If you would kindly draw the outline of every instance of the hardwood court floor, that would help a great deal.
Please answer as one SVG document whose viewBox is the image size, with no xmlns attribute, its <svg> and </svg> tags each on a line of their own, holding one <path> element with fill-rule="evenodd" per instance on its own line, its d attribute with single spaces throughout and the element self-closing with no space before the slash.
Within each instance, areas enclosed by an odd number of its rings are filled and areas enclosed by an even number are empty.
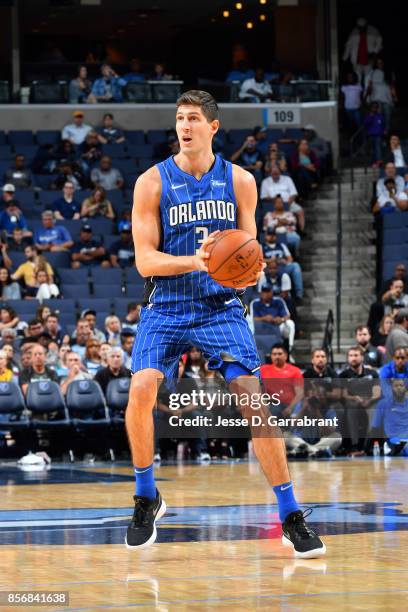
<svg viewBox="0 0 408 612">
<path fill-rule="evenodd" d="M 168 504 L 168 512 L 159 524 L 158 543 L 143 552 L 127 551 L 123 544 L 125 529 L 132 510 L 133 478 L 131 469 L 122 465 L 109 466 L 100 464 L 71 466 L 56 465 L 44 474 L 25 474 L 5 464 L 0 466 L 0 590 L 37 590 L 70 591 L 70 603 L 64 606 L 22 608 L 29 610 L 125 610 L 138 607 L 164 612 L 168 610 L 216 610 L 220 609 L 305 611 L 352 610 L 391 611 L 404 609 L 408 600 L 408 459 L 373 459 L 290 463 L 299 501 L 314 508 L 308 522 L 322 534 L 327 547 L 327 557 L 317 560 L 295 560 L 281 544 L 274 497 L 256 463 L 233 463 L 204 466 L 189 465 L 163 466 L 157 469 L 160 489 Z M 13 611 L 19 608 L 5 606 L 0 609 Z"/>
</svg>

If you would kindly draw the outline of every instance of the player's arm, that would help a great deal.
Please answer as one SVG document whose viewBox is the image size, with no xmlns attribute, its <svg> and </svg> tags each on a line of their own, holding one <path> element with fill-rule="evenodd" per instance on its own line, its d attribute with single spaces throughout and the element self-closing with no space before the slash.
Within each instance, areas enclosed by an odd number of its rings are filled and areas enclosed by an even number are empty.
<svg viewBox="0 0 408 612">
<path fill-rule="evenodd" d="M 135 184 L 132 215 L 132 228 L 135 251 L 136 266 L 140 274 L 145 277 L 152 276 L 168 276 L 181 274 L 198 270 L 207 271 L 207 260 L 209 255 L 205 251 L 206 247 L 213 241 L 213 233 L 202 243 L 199 254 L 186 256 L 175 256 L 159 251 L 161 232 L 160 207 L 161 187 L 161 179 L 158 169 L 153 167 L 138 178 Z"/>
</svg>

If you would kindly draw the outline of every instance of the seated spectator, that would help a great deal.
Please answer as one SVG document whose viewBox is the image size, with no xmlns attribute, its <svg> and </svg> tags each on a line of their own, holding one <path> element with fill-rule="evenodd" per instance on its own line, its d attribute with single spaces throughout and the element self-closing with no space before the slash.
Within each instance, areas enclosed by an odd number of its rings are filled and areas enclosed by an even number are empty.
<svg viewBox="0 0 408 612">
<path fill-rule="evenodd" d="M 0 332 L 6 329 L 11 329 L 16 328 L 19 322 L 19 317 L 12 307 L 8 305 L 3 304 L 0 310 Z"/>
<path fill-rule="evenodd" d="M 396 211 L 401 212 L 408 210 L 408 197 L 404 190 L 397 193 L 395 180 L 391 178 L 388 178 L 383 182 L 386 189 L 386 193 L 381 193 L 373 207 L 373 213 L 379 213 L 382 215 L 392 213 Z"/>
<path fill-rule="evenodd" d="M 19 284 L 11 280 L 10 274 L 8 269 L 3 266 L 0 270 L 0 297 L 2 300 L 6 300 L 21 299 L 21 292 Z"/>
<path fill-rule="evenodd" d="M 3 206 L 1 207 L 2 209 L 6 208 L 10 201 L 14 201 L 15 205 L 19 208 L 19 204 L 18 202 L 15 198 L 15 192 L 16 190 L 14 185 L 10 183 L 6 184 L 2 187 L 2 197 L 1 202 Z"/>
<path fill-rule="evenodd" d="M 59 318 L 58 313 L 52 312 L 45 317 L 44 331 L 49 334 L 51 340 L 59 346 L 69 343 L 69 336 L 64 331 L 59 322 Z"/>
<path fill-rule="evenodd" d="M 96 327 L 96 311 L 92 309 L 86 309 L 81 312 L 81 318 L 84 319 L 88 322 L 92 332 L 92 336 L 97 339 L 100 344 L 102 344 L 106 341 L 105 333 Z M 75 337 L 75 333 L 74 331 L 73 337 Z"/>
<path fill-rule="evenodd" d="M 112 220 L 116 217 L 111 202 L 107 198 L 106 193 L 103 187 L 97 186 L 89 197 L 85 198 L 81 206 L 81 217 L 89 217 L 102 216 Z"/>
<path fill-rule="evenodd" d="M 379 432 L 379 437 L 385 437 L 391 449 L 391 455 L 395 456 L 402 453 L 406 448 L 408 440 L 408 401 L 407 390 L 405 381 L 397 378 L 391 381 L 391 397 L 382 399 L 378 402 L 372 423 L 372 429 L 370 433 L 370 438 L 374 439 Z M 406 452 L 403 453 L 406 457 Z"/>
<path fill-rule="evenodd" d="M 295 77 L 293 73 L 287 70 L 282 76 L 279 83 L 276 87 L 278 93 L 277 97 L 280 102 L 294 102 L 294 89 L 291 81 L 295 80 Z"/>
<path fill-rule="evenodd" d="M 126 368 L 131 369 L 132 363 L 132 352 L 135 339 L 135 332 L 134 332 L 128 328 L 124 330 L 122 327 L 121 340 L 121 346 L 123 353 L 124 361 L 124 365 Z"/>
<path fill-rule="evenodd" d="M 365 131 L 371 146 L 371 161 L 372 167 L 379 167 L 382 163 L 382 140 L 386 133 L 384 115 L 380 112 L 379 103 L 375 102 L 370 105 L 370 112 L 365 116 L 364 123 Z"/>
<path fill-rule="evenodd" d="M 251 135 L 247 137 L 241 147 L 231 155 L 230 161 L 236 163 L 253 174 L 257 183 L 260 184 L 262 177 L 262 168 L 263 164 L 262 159 L 262 154 L 257 150 L 255 137 Z"/>
<path fill-rule="evenodd" d="M 83 266 L 95 266 L 100 265 L 103 267 L 110 267 L 109 263 L 106 259 L 106 251 L 99 240 L 93 238 L 92 226 L 85 224 L 81 228 L 79 241 L 75 241 L 72 251 L 72 268 L 79 268 Z"/>
<path fill-rule="evenodd" d="M 384 358 L 383 353 L 378 349 L 370 342 L 371 338 L 371 335 L 367 326 L 361 325 L 355 329 L 356 346 L 360 347 L 363 352 L 363 361 L 364 365 L 374 368 L 379 368 L 382 366 Z"/>
<path fill-rule="evenodd" d="M 69 103 L 71 104 L 86 103 L 91 92 L 92 86 L 92 82 L 88 79 L 87 66 L 81 65 L 78 69 L 78 76 L 70 81 L 69 86 Z"/>
<path fill-rule="evenodd" d="M 273 294 L 282 298 L 285 302 L 290 314 L 291 319 L 296 323 L 296 309 L 291 296 L 292 285 L 290 277 L 288 273 L 279 270 L 277 259 L 270 259 L 267 263 L 265 268 L 261 274 L 256 290 L 260 291 L 263 285 L 268 285 L 272 287 Z"/>
<path fill-rule="evenodd" d="M 402 146 L 399 136 L 394 134 L 390 136 L 389 146 L 390 145 L 388 154 L 386 156 L 386 163 L 390 162 L 394 164 L 395 168 L 406 174 L 408 173 L 408 149 L 404 146 Z"/>
<path fill-rule="evenodd" d="M 283 299 L 279 297 L 274 297 L 272 287 L 265 285 L 261 287 L 260 298 L 253 300 L 252 307 L 253 319 L 255 323 L 258 321 L 263 323 L 267 326 L 271 326 L 271 334 L 278 326 L 281 336 L 288 340 L 289 354 L 293 348 L 295 333 L 295 327 L 294 323 L 290 318 L 290 313 Z M 256 324 L 255 329 L 256 332 Z"/>
<path fill-rule="evenodd" d="M 34 344 L 34 345 L 31 351 L 30 365 L 23 368 L 20 374 L 19 381 L 24 395 L 26 395 L 29 384 L 39 380 L 48 380 L 58 382 L 58 376 L 53 369 L 46 365 L 46 349 L 39 344 Z"/>
<path fill-rule="evenodd" d="M 403 177 L 398 175 L 395 164 L 391 162 L 385 163 L 384 172 L 384 177 L 377 180 L 376 187 L 376 193 L 377 199 L 382 195 L 388 195 L 388 190 L 384 182 L 388 179 L 393 179 L 395 182 L 395 188 L 397 193 L 404 191 L 405 185 Z"/>
<path fill-rule="evenodd" d="M 269 228 L 265 234 L 262 246 L 265 260 L 276 259 L 280 270 L 289 274 L 292 280 L 294 288 L 295 296 L 297 299 L 301 300 L 303 296 L 303 283 L 302 272 L 299 264 L 293 261 L 293 258 L 290 253 L 288 247 L 284 244 L 277 242 L 276 232 L 274 228 Z"/>
<path fill-rule="evenodd" d="M 74 352 L 80 355 L 81 359 L 85 359 L 86 347 L 87 343 L 90 339 L 94 337 L 89 323 L 85 318 L 80 318 L 77 322 L 75 332 L 71 339 L 71 347 Z"/>
<path fill-rule="evenodd" d="M 136 58 L 132 58 L 130 64 L 130 72 L 126 73 L 123 77 L 123 81 L 127 83 L 144 81 L 145 77 L 141 70 L 141 64 L 140 59 Z"/>
<path fill-rule="evenodd" d="M 131 226 L 132 220 L 132 210 L 131 208 L 127 208 L 121 211 L 120 219 L 118 223 L 118 232 L 120 233 L 124 224 L 130 224 Z"/>
<path fill-rule="evenodd" d="M 125 138 L 124 131 L 119 128 L 114 126 L 114 117 L 112 113 L 105 113 L 103 117 L 102 123 L 102 127 L 98 128 L 97 130 L 99 142 L 102 144 L 119 144 L 125 142 Z"/>
<path fill-rule="evenodd" d="M 93 101 L 98 103 L 115 102 L 123 102 L 122 87 L 126 85 L 127 81 L 128 80 L 120 78 L 112 67 L 108 64 L 103 64 L 101 67 L 101 78 L 95 80 L 92 87 L 91 94 Z"/>
<path fill-rule="evenodd" d="M 394 318 L 390 315 L 385 315 L 381 320 L 378 329 L 373 336 L 372 340 L 372 344 L 384 353 L 385 353 L 385 347 L 387 338 L 394 324 Z"/>
<path fill-rule="evenodd" d="M 274 199 L 274 210 L 266 213 L 263 220 L 263 229 L 264 231 L 269 228 L 275 229 L 276 233 L 285 237 L 288 246 L 292 248 L 295 253 L 298 253 L 301 238 L 300 237 L 296 230 L 297 226 L 295 215 L 291 212 L 286 210 L 284 204 L 282 197 L 278 194 Z"/>
<path fill-rule="evenodd" d="M 285 173 L 288 171 L 286 158 L 284 154 L 280 151 L 277 143 L 270 143 L 268 146 L 265 162 L 264 171 L 265 169 L 265 175 L 269 175 L 274 167 L 279 169 L 281 173 Z"/>
<path fill-rule="evenodd" d="M 178 138 L 177 134 L 174 129 L 169 129 L 171 130 L 167 130 L 167 137 L 166 142 L 159 143 L 155 146 L 154 153 L 154 157 L 162 161 L 166 159 L 171 156 L 173 156 L 180 152 L 180 147 Z M 214 149 L 214 142 L 213 138 L 213 151 Z M 218 135 L 216 134 L 214 138 Z"/>
<path fill-rule="evenodd" d="M 20 228 L 23 232 L 23 236 L 32 236 L 32 232 L 28 228 L 27 222 L 23 214 L 19 208 L 18 209 L 14 200 L 10 200 L 6 205 L 6 209 L 0 213 L 0 231 L 6 232 L 7 236 L 11 236 L 15 228 Z"/>
<path fill-rule="evenodd" d="M 112 347 L 108 342 L 104 341 L 101 345 L 100 356 L 101 354 L 101 364 L 103 367 L 107 367 L 108 365 L 107 357 Z"/>
<path fill-rule="evenodd" d="M 102 156 L 102 145 L 99 140 L 97 132 L 92 129 L 87 135 L 84 142 L 80 145 L 79 149 L 81 158 L 82 166 L 85 172 L 89 172 L 92 165 L 99 161 Z"/>
<path fill-rule="evenodd" d="M 19 266 L 15 272 L 11 275 L 12 280 L 23 280 L 26 287 L 29 288 L 34 288 L 36 285 L 36 275 L 39 270 L 44 270 L 46 271 L 51 282 L 53 282 L 54 273 L 52 268 L 46 260 L 44 256 L 38 254 L 38 249 L 34 246 L 27 246 L 24 250 L 27 261 Z"/>
<path fill-rule="evenodd" d="M 41 305 L 37 308 L 36 313 L 36 318 L 40 320 L 43 324 L 45 326 L 46 321 L 47 317 L 51 314 L 51 310 L 49 306 L 45 305 Z"/>
<path fill-rule="evenodd" d="M 50 187 L 53 189 L 62 189 L 67 181 L 68 182 L 72 183 L 74 190 L 84 189 L 87 183 L 82 166 L 79 162 L 75 161 L 73 162 L 64 162 L 57 168 L 58 172 L 57 176 L 55 180 Z"/>
<path fill-rule="evenodd" d="M 342 395 L 345 412 L 345 424 L 347 428 L 344 442 L 344 446 L 351 456 L 357 456 L 364 455 L 364 449 L 368 428 L 368 415 L 366 411 L 376 403 L 381 395 L 381 389 L 377 383 L 379 377 L 376 370 L 363 365 L 364 355 L 361 347 L 351 347 L 348 351 L 348 366 L 340 373 L 339 378 L 345 381 L 342 387 Z"/>
<path fill-rule="evenodd" d="M 92 338 L 87 341 L 86 346 L 86 350 L 85 354 L 84 365 L 89 374 L 94 377 L 97 371 L 102 367 L 101 364 L 100 350 L 101 344 L 96 338 Z"/>
<path fill-rule="evenodd" d="M 326 168 L 329 155 L 330 155 L 330 147 L 328 142 L 324 139 L 318 136 L 316 128 L 313 124 L 308 124 L 303 127 L 304 137 L 308 143 L 310 148 L 318 157 L 321 168 Z"/>
<path fill-rule="evenodd" d="M 45 175 L 49 174 L 53 172 L 57 166 L 57 148 L 55 145 L 50 143 L 51 144 L 43 144 L 39 146 L 33 160 L 31 164 L 31 169 L 34 174 Z"/>
<path fill-rule="evenodd" d="M 60 346 L 58 353 L 58 359 L 55 365 L 55 370 L 57 374 L 60 378 L 67 376 L 68 372 L 68 368 L 66 360 L 69 352 L 71 352 L 71 349 L 68 343 L 66 345 L 65 343 Z"/>
<path fill-rule="evenodd" d="M 288 362 L 288 354 L 286 349 L 283 344 L 278 343 L 273 346 L 271 352 L 271 364 L 262 364 L 260 370 L 260 374 L 266 391 L 271 397 L 274 393 L 278 393 L 280 402 L 278 406 L 272 407 L 271 411 L 274 416 L 289 418 L 297 404 L 303 399 L 304 391 L 304 385 L 303 376 L 301 370 Z"/>
<path fill-rule="evenodd" d="M 261 200 L 266 200 L 273 199 L 279 194 L 282 198 L 284 203 L 289 207 L 289 211 L 296 216 L 298 226 L 301 232 L 304 230 L 305 222 L 305 218 L 303 209 L 296 201 L 298 194 L 294 183 L 291 177 L 286 175 L 283 175 L 277 166 L 272 166 L 270 170 L 270 176 L 266 178 L 262 181 L 260 195 Z"/>
<path fill-rule="evenodd" d="M 41 215 L 43 227 L 36 230 L 34 234 L 34 242 L 39 252 L 44 252 L 48 251 L 52 252 L 69 251 L 74 243 L 68 230 L 62 225 L 55 225 L 54 218 L 54 213 L 50 210 L 46 210 Z"/>
<path fill-rule="evenodd" d="M 392 282 L 395 280 L 402 280 L 404 284 L 404 291 L 408 286 L 408 277 L 406 273 L 406 268 L 403 263 L 399 263 L 395 265 L 393 276 L 384 282 L 381 291 L 381 295 L 382 295 L 391 288 Z"/>
<path fill-rule="evenodd" d="M 388 335 L 386 342 L 386 361 L 389 361 L 393 356 L 397 347 L 401 346 L 408 347 L 408 308 L 402 308 L 397 314 L 394 319 L 394 323 Z"/>
<path fill-rule="evenodd" d="M 105 320 L 105 333 L 106 341 L 112 346 L 120 346 L 121 324 L 119 318 L 115 315 L 109 315 Z"/>
<path fill-rule="evenodd" d="M 72 163 L 76 162 L 78 155 L 76 146 L 69 139 L 64 139 L 59 142 L 55 155 L 56 163 L 54 169 L 59 166 L 67 162 Z M 87 134 L 94 128 L 90 127 L 82 142 L 84 142 Z"/>
<path fill-rule="evenodd" d="M 16 380 L 13 372 L 8 366 L 8 355 L 4 350 L 0 350 L 0 382 L 10 382 Z"/>
<path fill-rule="evenodd" d="M 24 252 L 26 246 L 33 246 L 33 240 L 31 236 L 25 236 L 23 230 L 16 226 L 13 230 L 11 237 L 8 237 L 7 242 L 7 248 L 13 251 Z M 3 257 L 4 259 L 4 252 Z"/>
<path fill-rule="evenodd" d="M 59 297 L 60 293 L 59 289 L 55 283 L 50 282 L 50 278 L 45 270 L 38 270 L 36 274 L 36 288 L 38 288 L 35 298 L 39 300 L 41 304 L 45 299 L 51 299 Z"/>
<path fill-rule="evenodd" d="M 28 322 L 24 331 L 26 343 L 37 343 L 40 337 L 44 334 L 45 330 L 44 322 L 38 318 L 34 318 Z"/>
<path fill-rule="evenodd" d="M 294 175 L 294 180 L 298 191 L 302 198 L 306 199 L 310 191 L 318 187 L 319 179 L 319 171 L 320 163 L 318 158 L 312 149 L 310 149 L 308 141 L 306 139 L 302 139 L 299 143 L 298 148 L 292 152 L 291 159 L 291 168 Z"/>
<path fill-rule="evenodd" d="M 137 328 L 138 324 L 140 320 L 141 308 L 141 304 L 134 302 L 130 302 L 127 306 L 127 313 L 126 317 L 122 320 L 121 325 L 122 329 L 122 333 L 124 333 L 128 330 L 131 330 L 135 335 Z"/>
<path fill-rule="evenodd" d="M 19 339 L 16 337 L 18 336 L 16 328 L 4 328 L 0 333 L 1 343 L 2 349 L 7 344 L 11 345 L 14 350 L 18 351 Z"/>
<path fill-rule="evenodd" d="M 132 237 L 131 226 L 127 223 L 123 223 L 121 227 L 120 238 L 118 241 L 113 243 L 110 249 L 110 261 L 112 267 L 133 267 L 135 260 L 135 251 Z"/>
<path fill-rule="evenodd" d="M 165 63 L 161 62 L 156 62 L 154 65 L 154 72 L 151 78 L 151 80 L 158 81 L 166 81 L 173 80 L 173 75 L 169 74 L 166 70 L 166 66 Z"/>
<path fill-rule="evenodd" d="M 110 156 L 104 155 L 101 159 L 99 166 L 99 168 L 93 168 L 90 177 L 94 186 L 101 186 L 107 191 L 115 189 L 122 189 L 124 185 L 124 180 L 120 171 L 116 168 L 112 168 L 112 162 Z"/>
<path fill-rule="evenodd" d="M 263 103 L 272 100 L 273 96 L 271 87 L 268 81 L 265 80 L 264 70 L 261 68 L 257 68 L 253 78 L 249 78 L 243 81 L 239 94 L 240 100 L 244 102 Z"/>
<path fill-rule="evenodd" d="M 18 382 L 18 378 L 20 373 L 20 369 L 19 365 L 14 356 L 14 348 L 12 343 L 3 343 L 1 349 L 5 353 L 7 360 L 7 368 L 11 370 L 13 374 L 16 378 L 16 382 Z"/>
<path fill-rule="evenodd" d="M 263 156 L 266 156 L 268 150 L 267 133 L 267 128 L 260 126 L 256 126 L 253 131 L 253 135 L 256 141 L 256 145 L 257 149 L 261 152 Z"/>
<path fill-rule="evenodd" d="M 404 379 L 406 387 L 408 388 L 408 344 L 397 346 L 393 351 L 392 360 L 387 363 L 380 369 L 379 374 L 383 396 L 388 399 L 391 397 L 391 381 L 395 379 Z"/>
<path fill-rule="evenodd" d="M 61 392 L 65 395 L 69 386 L 71 382 L 75 381 L 88 380 L 92 379 L 92 375 L 86 371 L 86 369 L 82 362 L 81 356 L 73 350 L 67 354 L 66 359 L 66 364 L 68 371 L 67 375 L 62 378 L 60 386 Z"/>
<path fill-rule="evenodd" d="M 405 291 L 404 283 L 403 280 L 394 279 L 391 284 L 390 289 L 383 294 L 382 299 L 382 303 L 384 306 L 384 314 L 390 314 L 395 306 L 403 307 L 408 309 L 408 295 Z"/>
<path fill-rule="evenodd" d="M 106 394 L 107 388 L 110 381 L 119 378 L 130 378 L 131 374 L 130 370 L 123 366 L 123 353 L 121 347 L 110 347 L 107 357 L 107 366 L 99 369 L 95 375 L 94 379 L 100 386 L 104 394 Z"/>
<path fill-rule="evenodd" d="M 93 128 L 91 126 L 84 123 L 84 113 L 81 111 L 75 111 L 73 114 L 73 123 L 66 125 L 63 129 L 61 133 L 61 140 L 68 140 L 74 145 L 80 145 L 84 142 L 87 135 Z"/>
<path fill-rule="evenodd" d="M 24 155 L 18 154 L 15 157 L 14 165 L 7 170 L 4 175 L 4 179 L 5 183 L 12 184 L 15 188 L 20 189 L 26 189 L 31 187 L 33 182 L 31 170 L 25 166 L 25 159 Z"/>
<path fill-rule="evenodd" d="M 350 133 L 353 133 L 359 129 L 362 122 L 361 113 L 362 93 L 363 89 L 361 85 L 359 84 L 357 75 L 353 72 L 349 72 L 346 76 L 346 83 L 341 88 L 342 107 L 344 108 L 347 120 L 347 126 Z"/>
<path fill-rule="evenodd" d="M 75 199 L 74 190 L 74 186 L 72 182 L 66 181 L 63 187 L 63 195 L 54 202 L 52 206 L 52 211 L 54 211 L 56 220 L 72 219 L 75 220 L 80 218 L 80 203 Z"/>
</svg>

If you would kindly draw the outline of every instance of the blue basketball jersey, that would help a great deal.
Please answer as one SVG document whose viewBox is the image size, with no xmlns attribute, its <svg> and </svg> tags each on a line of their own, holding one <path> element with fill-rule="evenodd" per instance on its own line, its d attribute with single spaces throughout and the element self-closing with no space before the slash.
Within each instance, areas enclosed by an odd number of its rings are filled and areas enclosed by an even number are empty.
<svg viewBox="0 0 408 612">
<path fill-rule="evenodd" d="M 172 157 L 156 165 L 161 175 L 162 187 L 160 209 L 162 232 L 160 251 L 177 256 L 195 255 L 209 234 L 217 230 L 233 229 L 237 227 L 237 206 L 233 188 L 232 164 L 219 156 L 215 156 L 215 162 L 209 171 L 199 180 L 179 168 Z M 223 295 L 230 297 L 236 296 L 235 290 L 224 287 L 215 282 L 206 272 L 194 271 L 182 275 L 159 277 L 152 277 L 147 285 L 148 291 L 147 298 L 150 304 L 161 304 L 170 305 L 188 301 L 192 302 L 212 296 Z"/>
</svg>

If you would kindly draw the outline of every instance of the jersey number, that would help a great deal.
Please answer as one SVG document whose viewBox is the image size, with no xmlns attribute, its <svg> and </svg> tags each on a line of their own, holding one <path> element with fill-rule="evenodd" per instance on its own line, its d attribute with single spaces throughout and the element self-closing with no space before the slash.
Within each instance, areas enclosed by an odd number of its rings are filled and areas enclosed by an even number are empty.
<svg viewBox="0 0 408 612">
<path fill-rule="evenodd" d="M 196 244 L 198 245 L 196 249 L 196 254 L 198 255 L 200 249 L 203 242 L 208 238 L 209 234 L 209 230 L 207 227 L 203 226 L 198 226 L 195 228 L 196 238 Z"/>
</svg>

